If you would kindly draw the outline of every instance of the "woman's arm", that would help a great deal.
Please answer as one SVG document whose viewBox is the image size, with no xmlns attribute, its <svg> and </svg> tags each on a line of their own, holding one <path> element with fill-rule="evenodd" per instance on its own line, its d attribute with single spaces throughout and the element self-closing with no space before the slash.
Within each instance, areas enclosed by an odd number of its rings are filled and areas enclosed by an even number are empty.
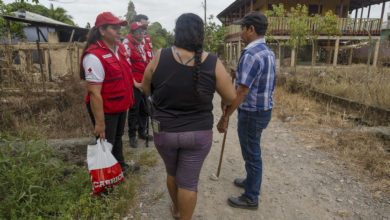
<svg viewBox="0 0 390 220">
<path fill-rule="evenodd" d="M 231 105 L 235 99 L 236 97 L 236 92 L 233 86 L 231 78 L 226 71 L 226 70 L 221 61 L 218 58 L 217 62 L 216 67 L 215 73 L 216 71 L 216 89 L 222 99 L 222 103 L 226 105 Z"/>
<path fill-rule="evenodd" d="M 95 85 L 91 84 L 87 85 L 88 92 L 90 95 L 90 101 L 91 109 L 95 119 L 95 125 L 94 132 L 95 136 L 99 137 L 104 140 L 105 138 L 105 123 L 104 119 L 103 100 L 101 94 L 102 85 L 100 84 Z"/>
<path fill-rule="evenodd" d="M 152 95 L 151 94 L 151 82 L 153 74 L 156 69 L 159 62 L 161 51 L 162 50 L 158 50 L 155 56 L 146 68 L 145 70 L 143 79 L 141 85 L 142 91 L 148 96 Z"/>
</svg>

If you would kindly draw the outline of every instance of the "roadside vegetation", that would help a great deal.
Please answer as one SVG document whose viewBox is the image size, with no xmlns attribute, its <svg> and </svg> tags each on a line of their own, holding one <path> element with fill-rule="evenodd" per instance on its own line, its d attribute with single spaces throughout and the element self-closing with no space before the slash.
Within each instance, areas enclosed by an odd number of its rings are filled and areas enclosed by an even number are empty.
<svg viewBox="0 0 390 220">
<path fill-rule="evenodd" d="M 390 82 L 390 67 L 380 66 L 373 70 L 367 75 L 366 67 L 362 64 L 355 65 L 338 67 L 337 69 L 323 67 L 323 68 L 312 71 L 308 68 L 299 68 L 299 72 L 294 76 L 299 80 L 320 91 L 349 99 L 358 102 L 390 110 L 390 84 L 385 82 Z M 284 68 L 280 73 L 288 73 L 293 71 L 288 68 Z"/>
<path fill-rule="evenodd" d="M 302 91 L 299 92 L 295 89 L 297 85 L 297 81 L 296 77 L 288 77 L 279 75 L 278 80 L 278 85 L 275 90 L 275 116 L 292 128 L 297 134 L 308 138 L 318 144 L 311 147 L 321 148 L 330 152 L 341 160 L 349 164 L 349 167 L 358 171 L 359 175 L 369 176 L 373 179 L 372 190 L 379 190 L 390 194 L 390 136 L 388 127 L 369 127 L 362 125 L 358 119 L 359 115 L 351 117 L 339 106 L 330 102 L 317 102 L 308 92 Z M 347 90 L 351 93 L 356 90 L 354 85 L 349 85 Z M 334 93 L 338 90 L 329 86 L 329 91 Z M 299 67 L 298 76 L 302 70 Z M 344 76 L 339 71 L 339 75 Z M 302 79 L 306 77 L 302 76 Z"/>
<path fill-rule="evenodd" d="M 124 182 L 113 188 L 111 192 L 107 195 L 91 196 L 91 185 L 88 171 L 86 165 L 77 166 L 70 161 L 65 160 L 65 156 L 53 148 L 48 146 L 44 139 L 36 138 L 24 142 L 19 139 L 6 137 L 1 133 L 0 140 L 0 173 L 0 181 L 3 185 L 0 189 L 0 219 L 51 219 L 55 218 L 62 219 L 118 219 L 126 215 L 128 210 L 132 205 L 136 190 L 142 183 L 141 179 L 139 174 L 131 174 L 127 176 Z M 138 156 L 128 153 L 126 158 L 133 159 L 145 169 L 149 166 L 154 166 L 157 160 L 153 151 L 144 153 Z"/>
</svg>

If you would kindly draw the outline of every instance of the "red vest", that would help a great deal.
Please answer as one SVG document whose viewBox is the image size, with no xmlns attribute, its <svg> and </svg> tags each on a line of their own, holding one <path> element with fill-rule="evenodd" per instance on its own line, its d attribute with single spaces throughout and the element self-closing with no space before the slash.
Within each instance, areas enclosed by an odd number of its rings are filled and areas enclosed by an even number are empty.
<svg viewBox="0 0 390 220">
<path fill-rule="evenodd" d="M 150 63 L 153 58 L 153 48 L 150 36 L 149 35 L 145 35 L 144 40 L 146 56 L 147 59 L 147 63 Z"/>
<path fill-rule="evenodd" d="M 120 59 L 118 60 L 114 53 L 101 41 L 97 41 L 96 44 L 92 44 L 83 54 L 81 60 L 81 65 L 83 62 L 84 56 L 89 53 L 93 54 L 98 57 L 103 66 L 105 73 L 105 77 L 102 85 L 101 94 L 103 99 L 103 103 L 104 113 L 120 113 L 125 111 L 132 106 L 134 102 L 133 87 L 133 79 L 129 62 L 129 56 L 126 51 L 123 45 L 120 43 L 117 44 L 118 48 L 118 55 Z M 86 105 L 90 100 L 90 96 L 88 93 L 86 99 Z M 85 73 L 85 71 L 82 64 L 82 68 Z"/>
<path fill-rule="evenodd" d="M 138 47 L 143 45 L 137 43 L 132 37 L 130 34 L 127 36 L 128 42 L 128 46 L 131 52 L 130 57 L 132 69 L 133 76 L 136 81 L 140 83 L 142 81 L 147 64 L 146 54 L 145 51 Z"/>
</svg>

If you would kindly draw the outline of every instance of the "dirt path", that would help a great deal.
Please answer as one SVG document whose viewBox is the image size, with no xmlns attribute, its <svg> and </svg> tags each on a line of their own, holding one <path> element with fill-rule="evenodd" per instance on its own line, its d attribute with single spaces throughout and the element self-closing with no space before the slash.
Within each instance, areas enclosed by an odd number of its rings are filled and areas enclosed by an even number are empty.
<svg viewBox="0 0 390 220">
<path fill-rule="evenodd" d="M 226 201 L 229 196 L 239 196 L 243 191 L 239 188 L 235 187 L 232 182 L 234 178 L 244 177 L 245 171 L 236 131 L 237 115 L 232 116 L 226 144 L 222 170 L 219 181 L 213 181 L 209 179 L 210 174 L 216 173 L 223 136 L 214 129 L 213 145 L 211 151 L 206 160 L 201 173 L 199 185 L 198 201 L 194 216 L 195 220 L 232 219 L 352 219 L 371 219 L 390 220 L 390 199 L 380 192 L 371 192 L 369 189 L 370 179 L 359 177 L 354 167 L 346 164 L 324 151 L 314 148 L 316 144 L 309 139 L 305 139 L 295 135 L 288 126 L 274 117 L 269 126 L 264 132 L 262 138 L 263 168 L 263 180 L 260 198 L 259 210 L 255 211 L 236 209 L 229 206 Z M 141 189 L 136 203 L 138 208 L 127 219 L 140 217 L 142 219 L 172 219 L 169 210 L 170 199 L 165 184 L 165 169 L 162 161 L 159 157 L 158 164 L 143 175 L 145 186 Z M 220 113 L 219 107 L 214 109 L 215 121 L 219 119 Z M 214 106 L 218 106 L 219 100 L 216 96 Z"/>
</svg>

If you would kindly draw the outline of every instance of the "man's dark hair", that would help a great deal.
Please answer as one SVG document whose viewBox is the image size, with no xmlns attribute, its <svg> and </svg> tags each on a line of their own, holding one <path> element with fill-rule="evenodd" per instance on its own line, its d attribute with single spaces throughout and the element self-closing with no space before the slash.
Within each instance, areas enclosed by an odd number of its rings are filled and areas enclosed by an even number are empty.
<svg viewBox="0 0 390 220">
<path fill-rule="evenodd" d="M 142 14 L 137 14 L 139 15 L 135 15 L 133 19 L 133 21 L 140 22 L 142 19 L 147 20 L 148 20 L 148 17 L 147 16 Z"/>
<path fill-rule="evenodd" d="M 235 22 L 234 23 L 234 24 L 238 24 L 247 28 L 250 28 L 253 24 L 256 34 L 259 35 L 265 35 L 266 32 L 268 27 L 268 22 L 267 17 L 263 14 L 259 12 L 251 12 L 247 14 L 242 19 Z"/>
<path fill-rule="evenodd" d="M 241 25 L 244 26 L 248 29 L 253 25 L 255 30 L 256 34 L 260 36 L 264 36 L 267 30 L 268 24 L 267 25 L 255 23 L 248 23 Z"/>
</svg>

